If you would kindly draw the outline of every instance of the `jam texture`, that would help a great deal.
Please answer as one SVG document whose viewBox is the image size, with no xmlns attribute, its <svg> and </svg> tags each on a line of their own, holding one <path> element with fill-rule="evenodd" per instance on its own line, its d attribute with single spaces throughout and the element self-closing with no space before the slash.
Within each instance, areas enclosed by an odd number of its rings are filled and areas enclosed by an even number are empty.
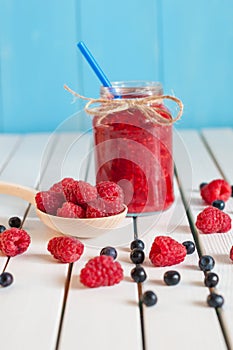
<svg viewBox="0 0 233 350">
<path fill-rule="evenodd" d="M 99 116 L 95 116 L 93 120 L 93 124 L 95 147 L 96 183 L 103 181 L 113 181 L 120 185 L 124 191 L 125 203 L 128 207 L 128 213 L 133 214 L 143 214 L 154 212 L 162 211 L 168 208 L 174 202 L 173 183 L 173 170 L 172 143 L 172 125 L 160 125 L 147 119 L 143 113 L 137 108 L 130 108 L 130 109 L 109 114 L 99 122 Z M 159 107 L 161 115 L 170 120 L 171 116 L 165 105 L 161 104 L 155 107 Z"/>
</svg>

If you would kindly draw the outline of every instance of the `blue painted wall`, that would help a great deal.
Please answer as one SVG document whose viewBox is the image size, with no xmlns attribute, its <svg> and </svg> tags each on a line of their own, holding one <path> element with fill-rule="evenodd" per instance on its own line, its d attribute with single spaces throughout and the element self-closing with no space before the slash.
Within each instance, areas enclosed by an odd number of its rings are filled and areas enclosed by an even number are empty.
<svg viewBox="0 0 233 350">
<path fill-rule="evenodd" d="M 119 0 L 115 2 L 107 0 L 22 0 L 0 0 L 0 132 L 23 132 L 52 131 L 66 119 L 82 108 L 83 104 L 79 101 L 72 104 L 72 97 L 62 88 L 65 83 L 80 93 L 92 97 L 98 97 L 99 82 L 76 48 L 76 42 L 83 40 L 93 53 L 110 80 L 153 80 L 162 82 L 166 93 L 175 95 L 182 99 L 185 106 L 185 112 L 177 127 L 182 128 L 197 128 L 215 126 L 233 126 L 233 115 L 231 103 L 233 80 L 233 0 L 198 0 L 194 1 L 180 0 Z M 91 126 L 89 117 L 77 119 L 76 129 L 85 130 Z"/>
</svg>

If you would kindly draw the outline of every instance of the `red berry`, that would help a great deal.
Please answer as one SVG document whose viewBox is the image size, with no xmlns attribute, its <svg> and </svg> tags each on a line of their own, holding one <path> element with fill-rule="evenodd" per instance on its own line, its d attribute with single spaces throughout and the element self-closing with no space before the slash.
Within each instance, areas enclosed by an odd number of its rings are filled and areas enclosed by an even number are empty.
<svg viewBox="0 0 233 350">
<path fill-rule="evenodd" d="M 222 179 L 216 179 L 205 185 L 201 188 L 200 192 L 203 199 L 207 204 L 211 204 L 216 200 L 221 200 L 225 202 L 231 197 L 231 187 L 228 183 L 228 182 Z"/>
<path fill-rule="evenodd" d="M 166 236 L 157 236 L 154 240 L 149 255 L 149 257 L 151 261 L 154 266 L 169 266 L 173 265 L 178 264 L 184 260 L 186 256 L 187 252 L 186 249 L 183 244 L 180 243 L 170 237 Z"/>
<path fill-rule="evenodd" d="M 123 203 L 124 196 L 123 191 L 121 187 L 115 183 L 111 181 L 101 181 L 103 182 L 99 182 L 96 186 L 99 196 L 103 198 L 107 198 L 118 197 L 122 202 Z"/>
<path fill-rule="evenodd" d="M 96 187 L 84 181 L 78 181 L 78 183 L 76 189 L 76 194 L 75 192 L 77 203 L 80 204 L 84 204 L 89 203 L 93 201 L 97 198 L 97 191 Z"/>
<path fill-rule="evenodd" d="M 88 183 L 84 181 L 77 181 L 72 179 L 71 181 L 65 183 L 64 190 L 67 201 L 72 202 L 72 203 L 81 205 L 86 204 L 93 201 L 97 198 L 97 188 Z"/>
<path fill-rule="evenodd" d="M 202 232 L 207 234 L 210 233 L 221 233 L 228 232 L 231 228 L 231 219 L 229 215 L 223 212 L 219 209 L 211 206 L 206 208 L 201 212 L 198 214 L 196 222 L 196 227 Z"/>
<path fill-rule="evenodd" d="M 89 218 L 96 218 L 110 216 L 115 215 L 123 211 L 124 207 L 121 201 L 118 197 L 112 197 L 106 198 L 104 199 L 99 197 L 99 198 L 92 202 L 87 205 L 86 212 L 86 217 Z"/>
<path fill-rule="evenodd" d="M 105 204 L 102 198 L 99 198 L 97 199 L 91 203 L 88 204 L 86 210 L 86 217 L 89 218 L 97 218 L 104 217 L 108 216 L 106 212 L 106 209 Z"/>
<path fill-rule="evenodd" d="M 230 252 L 230 258 L 233 262 L 233 247 L 232 245 Z"/>
<path fill-rule="evenodd" d="M 64 188 L 68 182 L 73 181 L 73 179 L 71 178 L 64 178 L 64 179 L 54 184 L 50 187 L 49 191 L 56 192 L 62 194 L 62 195 L 64 199 L 65 202 L 65 195 Z"/>
<path fill-rule="evenodd" d="M 124 204 L 124 195 L 123 191 L 121 187 L 115 183 L 111 181 L 104 181 L 100 182 L 96 185 L 99 196 L 104 200 L 106 208 L 106 212 L 110 215 L 114 215 L 120 212 L 124 209 L 123 202 Z"/>
<path fill-rule="evenodd" d="M 3 254 L 7 256 L 13 257 L 19 254 L 21 254 L 25 252 L 28 248 L 30 244 L 31 240 L 29 234 L 24 230 L 16 228 L 10 228 L 12 229 L 5 230 L 0 236 L 0 250 L 1 248 Z"/>
<path fill-rule="evenodd" d="M 72 178 L 66 178 L 62 180 L 62 186 L 66 200 L 75 204 L 77 204 L 76 196 L 75 194 L 77 183 L 77 181 Z"/>
<path fill-rule="evenodd" d="M 73 237 L 66 237 L 60 236 L 62 237 L 55 237 L 50 240 L 47 247 L 48 251 L 54 256 L 54 258 L 64 263 L 71 263 L 77 261 L 81 256 L 84 250 L 84 246 L 82 242 L 80 242 L 77 238 Z"/>
<path fill-rule="evenodd" d="M 103 199 L 105 206 L 105 211 L 107 214 L 107 216 L 114 215 L 115 215 L 123 211 L 124 209 L 123 203 L 121 198 L 112 196 L 114 197 L 103 198 Z"/>
<path fill-rule="evenodd" d="M 84 218 L 85 216 L 85 210 L 80 206 L 70 202 L 66 202 L 64 203 L 63 203 L 62 207 L 57 209 L 57 216 L 69 218 Z"/>
<path fill-rule="evenodd" d="M 120 282 L 123 278 L 123 270 L 119 262 L 115 262 L 111 256 L 101 255 L 89 260 L 85 266 L 81 271 L 80 275 L 80 279 L 81 283 L 88 287 L 92 288 L 96 287 L 105 286 L 111 286 Z"/>
<path fill-rule="evenodd" d="M 57 209 L 61 206 L 64 201 L 64 198 L 62 194 L 60 193 L 49 191 L 40 191 L 42 192 L 38 192 L 35 197 L 36 204 L 38 209 L 44 212 L 52 215 L 56 215 Z"/>
</svg>

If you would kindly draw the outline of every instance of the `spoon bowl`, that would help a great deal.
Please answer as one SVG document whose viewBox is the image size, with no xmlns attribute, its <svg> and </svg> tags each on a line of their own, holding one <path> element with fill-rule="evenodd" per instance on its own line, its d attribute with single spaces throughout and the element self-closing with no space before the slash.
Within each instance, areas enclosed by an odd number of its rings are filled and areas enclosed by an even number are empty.
<svg viewBox="0 0 233 350">
<path fill-rule="evenodd" d="M 96 218 L 67 218 L 56 216 L 51 215 L 41 211 L 42 210 L 37 209 L 35 198 L 37 192 L 35 189 L 23 186 L 17 184 L 0 181 L 0 193 L 15 196 L 23 199 L 35 206 L 37 215 L 42 222 L 51 229 L 63 234 L 73 236 L 80 238 L 92 238 L 97 237 L 105 233 L 114 228 L 118 227 L 121 222 L 123 221 L 126 216 L 127 212 L 127 206 L 124 205 L 124 209 L 121 213 L 114 215 L 106 217 Z"/>
</svg>

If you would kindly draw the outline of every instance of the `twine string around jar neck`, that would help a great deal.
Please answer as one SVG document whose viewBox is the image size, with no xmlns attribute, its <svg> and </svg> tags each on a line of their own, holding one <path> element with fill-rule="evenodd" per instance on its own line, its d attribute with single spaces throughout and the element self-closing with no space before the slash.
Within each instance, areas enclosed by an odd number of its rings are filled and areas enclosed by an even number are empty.
<svg viewBox="0 0 233 350">
<path fill-rule="evenodd" d="M 68 91 L 75 97 L 84 100 L 88 101 L 83 109 L 90 115 L 97 116 L 101 117 L 97 120 L 99 125 L 107 115 L 110 114 L 130 109 L 137 109 L 142 112 L 149 121 L 156 123 L 160 125 L 170 125 L 174 123 L 182 117 L 183 111 L 183 104 L 180 99 L 176 97 L 168 95 L 154 95 L 138 98 L 124 98 L 120 99 L 108 98 L 89 98 L 81 95 L 77 93 L 71 89 L 66 85 L 63 86 Z M 171 100 L 177 104 L 180 109 L 175 117 L 167 118 L 160 113 L 165 111 L 160 107 L 163 100 Z M 98 107 L 92 107 L 97 104 L 98 104 Z"/>
</svg>

